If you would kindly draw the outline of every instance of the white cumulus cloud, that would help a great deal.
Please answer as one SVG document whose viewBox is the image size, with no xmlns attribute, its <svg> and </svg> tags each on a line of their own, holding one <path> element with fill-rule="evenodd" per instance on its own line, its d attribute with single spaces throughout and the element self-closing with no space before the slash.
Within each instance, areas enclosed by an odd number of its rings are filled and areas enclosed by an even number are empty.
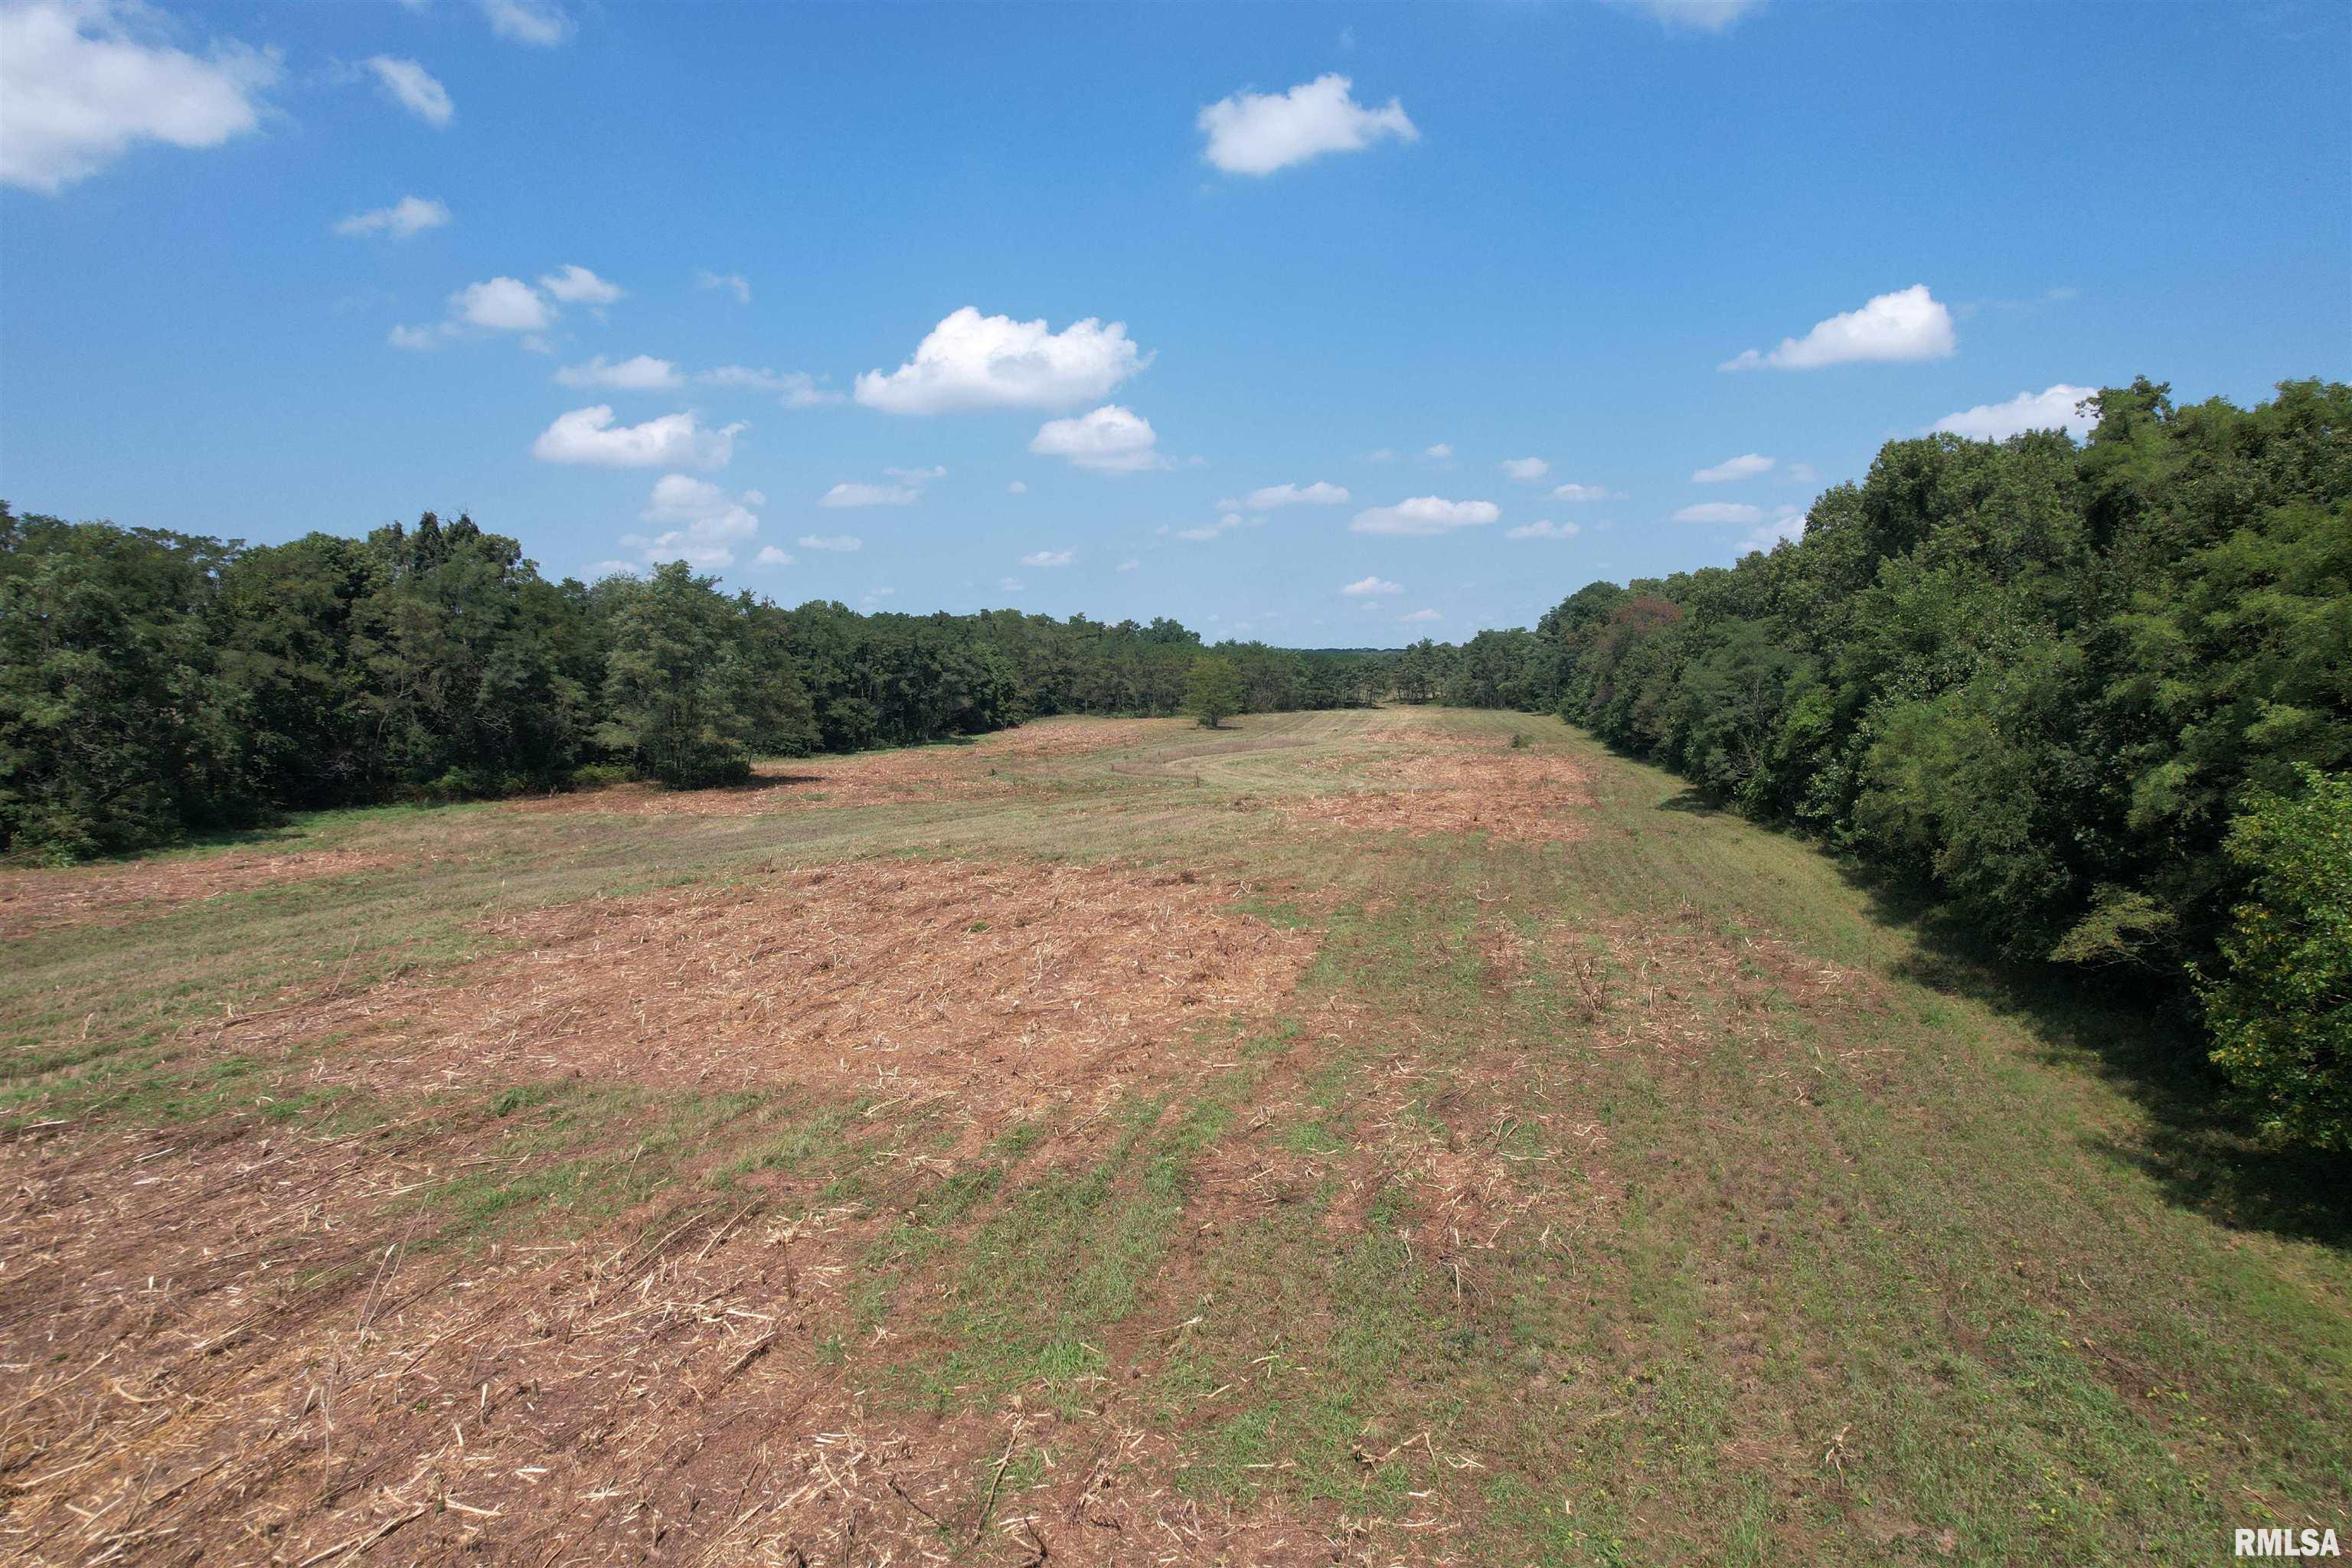
<svg viewBox="0 0 2352 1568">
<path fill-rule="evenodd" d="M 1150 363 L 1127 334 L 1126 323 L 1086 318 L 1055 333 L 1043 319 L 1024 322 L 1001 315 L 985 317 L 968 305 L 942 319 L 923 339 L 911 357 L 894 372 L 869 371 L 856 378 L 855 397 L 865 405 L 887 412 L 922 415 L 984 409 L 1068 407 L 1103 396 Z"/>
<path fill-rule="evenodd" d="M 1443 534 L 1460 528 L 1487 524 L 1500 518 L 1499 507 L 1486 501 L 1460 501 L 1429 496 L 1408 499 L 1392 506 L 1369 509 L 1358 513 L 1350 523 L 1351 531 L 1376 534 L 1423 536 Z"/>
<path fill-rule="evenodd" d="M 797 542 L 803 548 L 826 552 L 851 552 L 862 550 L 862 540 L 856 536 L 842 534 L 831 536 L 802 535 Z"/>
<path fill-rule="evenodd" d="M 563 386 L 638 391 L 674 390 L 684 382 L 673 362 L 641 354 L 618 362 L 607 362 L 601 354 L 583 364 L 560 368 L 552 379 Z"/>
<path fill-rule="evenodd" d="M 1252 510 L 1265 510 L 1298 504 L 1316 505 L 1344 504 L 1352 498 L 1346 488 L 1318 480 L 1303 487 L 1291 483 L 1261 488 L 1249 493 L 1243 503 Z"/>
<path fill-rule="evenodd" d="M 1404 624 L 1433 622 L 1443 619 L 1442 614 L 1433 609 L 1423 608 L 1399 617 L 1400 622 Z"/>
<path fill-rule="evenodd" d="M 545 300 L 524 282 L 503 275 L 460 289 L 449 298 L 451 319 L 463 324 L 492 331 L 537 331 L 551 324 L 554 314 Z"/>
<path fill-rule="evenodd" d="M 1167 459 L 1156 451 L 1156 435 L 1147 419 L 1118 405 L 1107 405 L 1081 416 L 1047 421 L 1038 431 L 1027 448 L 1037 455 L 1063 457 L 1076 466 L 1105 473 L 1126 473 L 1169 467 Z"/>
<path fill-rule="evenodd" d="M 1723 32 L 1759 4 L 1762 0 L 1633 0 L 1638 5 L 1658 19 L 1669 31 Z"/>
<path fill-rule="evenodd" d="M 750 509 L 763 504 L 766 498 L 756 489 L 733 496 L 712 482 L 682 474 L 668 474 L 657 480 L 640 520 L 668 529 L 656 537 L 632 533 L 622 540 L 623 545 L 639 551 L 646 563 L 683 559 L 698 566 L 722 567 L 734 563 L 733 544 L 751 538 L 758 531 L 758 516 Z"/>
<path fill-rule="evenodd" d="M 480 0 L 481 7 L 495 35 L 510 41 L 542 47 L 558 46 L 570 36 L 572 24 L 563 9 L 547 0 Z"/>
<path fill-rule="evenodd" d="M 1226 532 L 1243 527 L 1246 521 L 1239 512 L 1226 512 L 1215 523 L 1175 531 L 1174 537 L 1192 542 L 1203 542 L 1214 539 Z"/>
<path fill-rule="evenodd" d="M 1760 520 L 1763 515 L 1758 507 L 1745 503 L 1706 502 L 1685 507 L 1673 513 L 1672 520 L 1678 522 L 1714 523 L 1752 523 Z"/>
<path fill-rule="evenodd" d="M 395 238 L 405 238 L 426 230 L 447 225 L 451 220 L 450 210 L 442 201 L 408 195 L 392 205 L 356 213 L 337 222 L 331 231 L 338 236 L 353 237 L 382 234 Z"/>
<path fill-rule="evenodd" d="M 740 273 L 720 273 L 706 268 L 697 270 L 697 286 L 704 289 L 718 289 L 732 292 L 739 303 L 750 304 L 751 297 L 751 287 L 747 278 Z"/>
<path fill-rule="evenodd" d="M 747 426 L 740 423 L 714 430 L 702 426 L 693 411 L 667 415 L 634 426 L 615 426 L 614 409 L 601 405 L 563 413 L 535 439 L 531 455 L 548 462 L 611 467 L 661 467 L 722 468 L 731 458 L 734 437 Z"/>
<path fill-rule="evenodd" d="M 1800 509 L 1790 505 L 1782 505 L 1747 537 L 1738 547 L 1738 553 L 1742 556 L 1752 551 L 1769 552 L 1784 542 L 1801 538 L 1806 527 L 1806 514 Z"/>
<path fill-rule="evenodd" d="M 1576 483 L 1565 483 L 1555 488 L 1550 493 L 1554 498 L 1569 502 L 1590 502 L 1625 499 L 1622 493 L 1609 490 L 1606 487 Z"/>
<path fill-rule="evenodd" d="M 1370 575 L 1344 585 L 1339 591 L 1343 595 L 1358 597 L 1397 595 L 1403 592 L 1402 585 L 1394 582 L 1384 580 L 1375 575 Z"/>
<path fill-rule="evenodd" d="M 188 53 L 167 42 L 163 15 L 133 3 L 50 1 L 0 8 L 0 182 L 51 194 L 98 172 L 140 142 L 158 142 L 185 149 L 211 148 L 257 130 L 265 106 L 258 96 L 279 79 L 278 55 L 232 42 L 215 42 L 205 57 Z"/>
<path fill-rule="evenodd" d="M 1039 551 L 1020 557 L 1020 564 L 1024 566 L 1051 568 L 1067 566 L 1073 563 L 1076 552 L 1069 551 Z"/>
<path fill-rule="evenodd" d="M 2006 402 L 1979 405 L 1948 416 L 1929 427 L 1932 432 L 1949 432 L 1975 439 L 2000 439 L 2030 430 L 2063 428 L 2078 439 L 2086 437 L 2098 421 L 2095 408 L 2077 412 L 2077 405 L 2097 395 L 2096 388 L 2060 383 L 2039 393 L 2022 392 Z"/>
<path fill-rule="evenodd" d="M 1548 519 L 1507 529 L 1504 537 L 1514 540 L 1531 539 L 1561 540 L 1574 537 L 1581 531 L 1576 522 L 1556 523 Z"/>
<path fill-rule="evenodd" d="M 1535 482 L 1546 477 L 1551 469 L 1548 461 L 1539 458 L 1530 457 L 1506 460 L 1499 467 L 1511 479 L 1525 482 Z"/>
<path fill-rule="evenodd" d="M 1787 338 L 1767 353 L 1750 348 L 1717 367 L 1729 372 L 1763 367 L 1797 370 L 1855 362 L 1913 362 L 1949 356 L 1957 348 L 1951 311 L 1930 295 L 1927 285 L 1921 284 L 1874 297 L 1857 310 L 1833 316 L 1816 324 L 1803 338 Z"/>
<path fill-rule="evenodd" d="M 754 560 L 754 564 L 762 567 L 780 567 L 793 564 L 795 557 L 777 546 L 763 546 Z"/>
<path fill-rule="evenodd" d="M 552 298 L 565 303 L 583 303 L 593 306 L 610 305 L 624 296 L 623 289 L 583 267 L 571 263 L 556 273 L 541 276 L 540 286 Z"/>
<path fill-rule="evenodd" d="M 830 509 L 848 509 L 881 506 L 910 506 L 920 499 L 920 490 L 914 486 L 903 484 L 883 485 L 845 481 L 835 485 L 819 499 L 818 505 Z"/>
<path fill-rule="evenodd" d="M 787 407 L 804 408 L 845 402 L 844 393 L 823 386 L 815 377 L 805 372 L 777 373 L 768 369 L 730 364 L 699 373 L 695 379 L 706 384 L 777 395 Z"/>
<path fill-rule="evenodd" d="M 1696 471 L 1691 476 L 1691 482 L 1703 484 L 1733 481 L 1755 477 L 1769 471 L 1775 465 L 1775 459 L 1759 454 L 1748 453 Z"/>
<path fill-rule="evenodd" d="M 369 58 L 363 63 L 373 71 L 384 91 L 393 100 L 436 128 L 447 126 L 454 115 L 454 104 L 445 87 L 415 59 L 380 55 Z"/>
<path fill-rule="evenodd" d="M 1206 138 L 1202 157 L 1223 172 L 1262 176 L 1326 153 L 1363 150 L 1382 137 L 1414 142 L 1420 133 L 1395 98 L 1381 107 L 1369 108 L 1354 101 L 1350 78 L 1328 73 L 1276 95 L 1243 90 L 1202 109 L 1195 122 Z"/>
<path fill-rule="evenodd" d="M 1016 479 L 1009 483 L 1006 488 L 1006 493 L 1014 496 L 1027 495 L 1029 488 L 1024 481 Z"/>
<path fill-rule="evenodd" d="M 758 531 L 758 518 L 752 508 L 764 504 L 765 497 L 755 489 L 733 496 L 712 482 L 675 472 L 657 479 L 641 520 L 668 530 L 657 535 L 630 534 L 621 540 L 625 547 L 638 551 L 646 564 L 680 559 L 698 567 L 721 568 L 734 563 L 734 545 L 751 539 Z M 768 551 L 761 552 L 761 562 L 767 564 Z"/>
</svg>

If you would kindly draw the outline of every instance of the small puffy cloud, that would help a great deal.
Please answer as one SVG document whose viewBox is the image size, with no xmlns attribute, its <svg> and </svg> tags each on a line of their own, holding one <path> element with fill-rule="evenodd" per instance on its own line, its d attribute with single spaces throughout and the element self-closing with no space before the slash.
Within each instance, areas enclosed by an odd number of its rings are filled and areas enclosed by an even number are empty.
<svg viewBox="0 0 2352 1568">
<path fill-rule="evenodd" d="M 1750 479 L 1769 471 L 1775 465 L 1775 459 L 1759 454 L 1750 453 L 1730 458 L 1716 465 L 1695 471 L 1691 476 L 1691 482 L 1702 484 L 1724 482 Z"/>
<path fill-rule="evenodd" d="M 1998 440 L 2030 430 L 2063 428 L 2078 439 L 2085 438 L 2097 423 L 2096 408 L 2078 409 L 2078 405 L 2098 395 L 2096 388 L 2061 383 L 2038 393 L 2023 392 L 2002 403 L 1982 405 L 1945 416 L 1929 427 L 1931 432 L 1948 432 L 1976 439 Z"/>
<path fill-rule="evenodd" d="M 1441 535 L 1460 528 L 1487 524 L 1498 520 L 1501 511 L 1494 503 L 1484 501 L 1460 501 L 1431 496 L 1408 499 L 1392 506 L 1369 509 L 1358 513 L 1350 523 L 1351 531 L 1363 533 L 1420 536 Z"/>
<path fill-rule="evenodd" d="M 1150 363 L 1128 336 L 1125 323 L 1086 318 L 1055 333 L 1043 319 L 1021 323 L 1003 315 L 984 317 L 968 305 L 941 319 L 897 371 L 862 373 L 854 383 L 856 402 L 885 412 L 921 415 L 986 409 L 1067 407 L 1099 398 Z"/>
<path fill-rule="evenodd" d="M 560 384 L 572 387 L 641 391 L 674 390 L 684 381 L 673 362 L 642 354 L 620 362 L 608 362 L 601 355 L 583 364 L 563 367 L 556 372 L 552 379 Z"/>
<path fill-rule="evenodd" d="M 738 424 L 713 430 L 702 426 L 692 411 L 664 416 L 635 426 L 615 426 L 614 409 L 601 405 L 563 413 L 532 443 L 531 454 L 542 461 L 606 467 L 685 467 L 712 468 L 722 467 L 731 458 L 734 437 L 747 426 Z"/>
<path fill-rule="evenodd" d="M 848 509 L 881 506 L 904 506 L 913 504 L 920 499 L 920 489 L 906 484 L 881 485 L 845 481 L 835 485 L 819 499 L 818 505 L 829 509 Z"/>
<path fill-rule="evenodd" d="M 1027 448 L 1036 455 L 1063 457 L 1076 466 L 1104 473 L 1126 473 L 1169 467 L 1167 459 L 1156 451 L 1156 434 L 1146 419 L 1118 405 L 1107 405 L 1081 416 L 1047 421 L 1038 431 Z"/>
<path fill-rule="evenodd" d="M 1803 510 L 1793 506 L 1784 505 L 1779 508 L 1741 542 L 1738 553 L 1743 555 L 1752 551 L 1769 552 L 1784 542 L 1801 539 L 1804 531 L 1807 520 Z"/>
<path fill-rule="evenodd" d="M 563 10 L 548 0 L 480 0 L 481 7 L 495 35 L 510 41 L 545 48 L 562 44 L 572 33 L 572 21 Z"/>
<path fill-rule="evenodd" d="M 1530 457 L 1506 460 L 1500 466 L 1503 472 L 1511 479 L 1524 482 L 1535 482 L 1546 477 L 1551 469 L 1548 461 L 1539 458 Z"/>
<path fill-rule="evenodd" d="M 1745 15 L 1758 6 L 1762 0 L 1634 0 L 1641 9 L 1647 11 L 1671 31 L 1686 31 L 1717 34 L 1724 32 Z"/>
<path fill-rule="evenodd" d="M 442 201 L 409 195 L 393 205 L 356 213 L 335 223 L 331 232 L 341 237 L 356 237 L 380 234 L 394 238 L 406 238 L 424 231 L 449 224 L 452 213 Z"/>
<path fill-rule="evenodd" d="M 1401 584 L 1371 575 L 1344 585 L 1339 591 L 1343 595 L 1359 597 L 1397 595 L 1404 591 Z"/>
<path fill-rule="evenodd" d="M 624 290 L 585 268 L 572 263 L 559 272 L 541 276 L 539 284 L 553 299 L 565 303 L 581 303 L 597 307 L 613 303 L 623 298 Z"/>
<path fill-rule="evenodd" d="M 1069 551 L 1039 551 L 1022 556 L 1019 563 L 1024 566 L 1048 568 L 1065 567 L 1073 563 L 1076 552 Z"/>
<path fill-rule="evenodd" d="M 750 304 L 751 297 L 751 289 L 747 278 L 740 273 L 719 273 L 705 268 L 697 270 L 697 283 L 698 288 L 708 290 L 723 290 L 733 294 L 740 304 Z"/>
<path fill-rule="evenodd" d="M 1276 95 L 1243 90 L 1202 109 L 1195 122 L 1206 138 L 1202 157 L 1223 172 L 1262 176 L 1326 153 L 1363 150 L 1383 137 L 1415 142 L 1420 134 L 1395 97 L 1384 106 L 1370 109 L 1353 100 L 1350 78 L 1328 73 Z"/>
<path fill-rule="evenodd" d="M 1610 491 L 1606 487 L 1576 483 L 1566 483 L 1557 487 L 1550 492 L 1553 498 L 1568 502 L 1592 502 L 1625 499 L 1622 492 Z"/>
<path fill-rule="evenodd" d="M 640 514 L 642 521 L 658 525 L 683 526 L 690 539 L 704 542 L 748 539 L 757 532 L 758 517 L 751 509 L 765 503 L 765 497 L 756 489 L 733 496 L 710 481 L 676 473 L 663 476 L 654 486 L 647 509 Z"/>
<path fill-rule="evenodd" d="M 1548 520 L 1544 520 L 1509 529 L 1505 531 L 1505 538 L 1516 540 L 1532 539 L 1562 540 L 1574 537 L 1581 531 L 1576 522 L 1556 523 Z"/>
<path fill-rule="evenodd" d="M 1733 371 L 1767 367 L 1798 370 L 1856 362 L 1913 362 L 1950 356 L 1957 348 L 1951 313 L 1944 304 L 1934 300 L 1926 285 L 1919 285 L 1874 297 L 1857 310 L 1833 316 L 1816 324 L 1803 338 L 1787 338 L 1767 353 L 1751 349 L 1719 365 L 1719 370 Z"/>
<path fill-rule="evenodd" d="M 1245 520 L 1237 512 L 1226 512 L 1213 524 L 1175 531 L 1174 537 L 1192 542 L 1203 542 L 1214 539 L 1224 533 L 1244 526 Z"/>
<path fill-rule="evenodd" d="M 763 547 L 754 559 L 754 564 L 762 567 L 780 567 L 793 564 L 795 558 L 781 548 L 772 545 Z"/>
<path fill-rule="evenodd" d="M 1380 464 L 1391 463 L 1399 459 L 1397 452 L 1393 448 L 1382 447 L 1367 452 L 1363 457 L 1364 461 Z"/>
<path fill-rule="evenodd" d="M 0 8 L 0 182 L 51 194 L 95 174 L 141 142 L 157 142 L 186 149 L 211 148 L 257 130 L 265 106 L 258 96 L 281 76 L 278 55 L 231 42 L 215 42 L 205 57 L 188 53 L 165 42 L 163 15 L 140 5 L 100 0 L 36 2 Z"/>
<path fill-rule="evenodd" d="M 1024 584 L 1018 579 L 1008 576 L 999 579 L 997 585 L 1000 591 L 1007 593 L 1021 593 L 1024 589 Z"/>
<path fill-rule="evenodd" d="M 1811 484 L 1817 482 L 1820 475 L 1812 464 L 1798 461 L 1782 465 L 1781 478 L 1788 482 L 1797 484 Z"/>
<path fill-rule="evenodd" d="M 446 127 L 454 117 L 454 104 L 443 85 L 414 59 L 386 56 L 374 56 L 363 62 L 375 75 L 383 89 L 394 101 L 435 128 Z"/>
<path fill-rule="evenodd" d="M 887 468 L 883 471 L 888 476 L 903 483 L 919 486 L 926 485 L 946 477 L 948 471 L 942 465 L 921 468 Z"/>
<path fill-rule="evenodd" d="M 624 545 L 639 551 L 647 564 L 680 559 L 700 567 L 719 568 L 734 564 L 734 545 L 754 536 L 759 520 L 751 509 L 764 503 L 765 497 L 754 490 L 733 496 L 712 482 L 682 474 L 668 474 L 656 481 L 641 520 L 668 530 L 656 537 L 632 533 L 622 540 Z"/>
<path fill-rule="evenodd" d="M 387 342 L 394 348 L 411 352 L 425 352 L 439 346 L 445 335 L 429 328 L 401 325 L 394 325 L 388 333 Z"/>
<path fill-rule="evenodd" d="M 1454 449 L 1451 444 L 1441 442 L 1426 447 L 1423 454 L 1423 459 L 1435 463 L 1450 463 L 1454 456 Z"/>
<path fill-rule="evenodd" d="M 1120 573 L 1126 573 L 1134 571 L 1139 568 L 1139 559 L 1130 558 L 1118 563 L 1114 570 Z"/>
<path fill-rule="evenodd" d="M 1344 504 L 1352 498 L 1346 488 L 1318 480 L 1303 487 L 1291 483 L 1261 488 L 1249 493 L 1243 503 L 1252 510 L 1267 510 L 1295 505 L 1327 505 Z"/>
<path fill-rule="evenodd" d="M 1443 619 L 1442 614 L 1433 609 L 1425 608 L 1407 614 L 1398 618 L 1401 624 L 1405 624 L 1434 622 Z"/>
<path fill-rule="evenodd" d="M 1759 521 L 1763 515 L 1758 507 L 1745 503 L 1709 502 L 1686 506 L 1672 514 L 1672 520 L 1678 522 L 1712 523 L 1751 523 Z"/>
<path fill-rule="evenodd" d="M 1027 495 L 1029 488 L 1024 481 L 1016 479 L 1009 483 L 1006 488 L 1006 493 L 1014 496 Z"/>
<path fill-rule="evenodd" d="M 853 552 L 862 549 L 862 540 L 856 536 L 847 535 L 820 536 L 804 534 L 796 541 L 801 547 L 823 552 Z"/>
<path fill-rule="evenodd" d="M 536 331 L 548 327 L 554 318 L 548 302 L 528 285 L 516 279 L 502 276 L 459 289 L 449 298 L 451 318 L 463 324 L 491 331 Z"/>
<path fill-rule="evenodd" d="M 777 395 L 788 408 L 805 408 L 844 402 L 846 395 L 821 385 L 815 377 L 805 372 L 778 373 L 765 369 L 730 364 L 699 373 L 695 379 L 705 384 Z"/>
</svg>

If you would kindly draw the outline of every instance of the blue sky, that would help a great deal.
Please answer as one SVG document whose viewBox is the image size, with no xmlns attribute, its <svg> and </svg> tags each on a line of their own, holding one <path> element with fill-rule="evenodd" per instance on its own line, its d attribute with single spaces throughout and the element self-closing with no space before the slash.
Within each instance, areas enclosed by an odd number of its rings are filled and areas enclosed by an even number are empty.
<svg viewBox="0 0 2352 1568">
<path fill-rule="evenodd" d="M 2067 392 L 2148 373 L 2186 398 L 2259 399 L 2281 377 L 2352 374 L 2352 9 L 2317 5 L 1528 5 L 1204 6 L 588 5 L 571 0 L 142 7 L 44 2 L 0 7 L 0 488 L 18 509 L 270 541 L 467 509 L 560 576 L 681 555 L 781 602 L 1148 616 L 1303 646 L 1378 646 L 1525 623 L 1583 582 L 1720 563 L 1790 528 L 1822 485 L 1861 475 L 1879 443 L 1958 416 L 1973 435 L 2063 416 Z"/>
</svg>

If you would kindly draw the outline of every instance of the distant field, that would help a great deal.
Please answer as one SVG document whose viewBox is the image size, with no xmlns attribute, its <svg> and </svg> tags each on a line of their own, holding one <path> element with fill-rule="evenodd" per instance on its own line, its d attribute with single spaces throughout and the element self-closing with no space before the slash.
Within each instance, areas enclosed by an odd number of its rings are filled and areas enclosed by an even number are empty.
<svg viewBox="0 0 2352 1568">
<path fill-rule="evenodd" d="M 747 788 L 330 814 L 231 846 L 68 871 L 0 871 L 0 1555 L 43 1563 L 2222 1563 L 2236 1526 L 2352 1526 L 2352 1237 L 2305 1171 L 2237 1152 L 2132 1069 L 2140 1019 L 2023 992 L 1948 951 L 1805 846 L 1704 809 L 1666 774 L 1615 757 L 1550 720 L 1479 711 L 1388 710 L 1249 718 L 1214 733 L 1175 721 L 1051 721 L 966 745 L 772 764 Z"/>
</svg>

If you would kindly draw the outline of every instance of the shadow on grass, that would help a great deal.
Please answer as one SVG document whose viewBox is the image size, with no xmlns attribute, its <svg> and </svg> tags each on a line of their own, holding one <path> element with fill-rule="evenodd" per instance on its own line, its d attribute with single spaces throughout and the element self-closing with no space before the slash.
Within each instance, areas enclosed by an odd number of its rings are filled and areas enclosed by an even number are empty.
<svg viewBox="0 0 2352 1568">
<path fill-rule="evenodd" d="M 1702 816 L 1718 816 L 1727 815 L 1727 809 L 1696 787 L 1686 787 L 1679 793 L 1659 803 L 1655 809 Z"/>
<path fill-rule="evenodd" d="M 2249 1133 L 2246 1118 L 2231 1105 L 2229 1087 L 2206 1061 L 2206 1045 L 2183 994 L 2142 971 L 2124 980 L 2004 961 L 1985 939 L 1945 915 L 1920 890 L 1850 863 L 1840 868 L 1846 880 L 1867 897 L 1875 919 L 1918 932 L 1928 950 L 1902 967 L 1906 977 L 1947 994 L 1972 1001 L 2026 1030 L 2041 1047 L 2044 1062 L 2094 1072 L 2137 1100 L 2153 1123 L 2147 1140 L 2094 1139 L 2095 1152 L 2152 1178 L 2170 1201 L 2233 1227 L 2260 1230 L 2352 1252 L 2352 1206 L 2345 1202 L 2347 1166 L 2341 1157 L 2269 1147 Z"/>
</svg>

